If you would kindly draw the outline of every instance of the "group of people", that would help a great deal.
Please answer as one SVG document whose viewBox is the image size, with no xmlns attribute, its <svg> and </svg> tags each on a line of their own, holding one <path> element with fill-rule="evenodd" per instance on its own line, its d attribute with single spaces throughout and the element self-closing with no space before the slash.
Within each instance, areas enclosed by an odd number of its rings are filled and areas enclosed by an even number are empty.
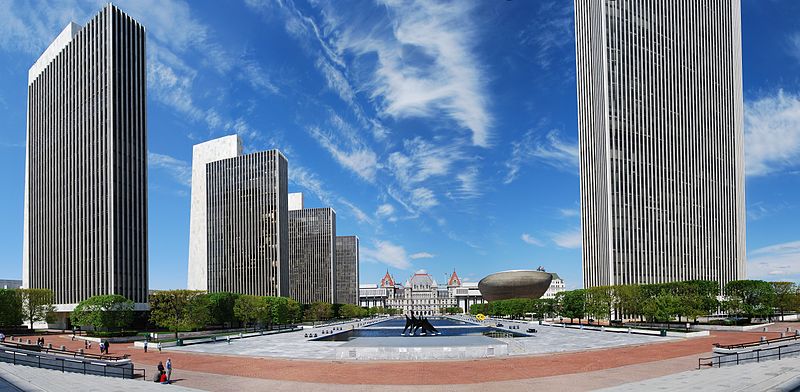
<svg viewBox="0 0 800 392">
<path fill-rule="evenodd" d="M 99 345 L 101 355 L 102 354 L 104 354 L 108 355 L 109 354 L 109 350 L 110 342 L 107 340 L 103 340 L 105 341 L 101 341 Z"/>
<path fill-rule="evenodd" d="M 146 339 L 143 344 L 144 346 L 144 352 L 147 353 L 148 351 L 149 343 Z M 161 342 L 157 342 L 156 345 L 156 347 L 160 353 L 162 350 L 162 346 Z"/>
<path fill-rule="evenodd" d="M 44 337 L 39 337 L 41 338 L 37 338 L 37 346 L 42 347 L 44 347 L 45 343 L 45 341 Z"/>
<path fill-rule="evenodd" d="M 163 384 L 169 384 L 171 381 L 172 363 L 169 357 L 166 362 L 166 367 L 160 360 L 157 367 L 158 371 L 154 378 L 154 382 L 159 382 Z"/>
</svg>

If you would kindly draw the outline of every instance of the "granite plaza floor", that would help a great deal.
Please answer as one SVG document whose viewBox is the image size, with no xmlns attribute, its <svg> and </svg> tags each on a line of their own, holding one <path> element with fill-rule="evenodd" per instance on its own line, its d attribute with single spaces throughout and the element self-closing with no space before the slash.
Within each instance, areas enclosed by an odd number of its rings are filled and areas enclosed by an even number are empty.
<svg viewBox="0 0 800 392">
<path fill-rule="evenodd" d="M 169 348 L 164 351 L 175 351 L 258 357 L 265 357 L 328 360 L 337 359 L 336 348 L 345 344 L 356 346 L 360 345 L 359 340 L 367 338 L 357 338 L 351 342 L 311 341 L 303 335 L 309 333 L 322 336 L 322 331 L 331 329 L 323 326 L 284 334 L 254 337 L 232 341 L 230 345 L 224 341 Z M 537 323 L 515 322 L 504 322 L 504 326 L 518 325 L 521 332 L 531 327 L 537 329 L 535 336 L 506 339 L 496 339 L 509 345 L 509 355 L 532 355 L 561 352 L 580 351 L 652 343 L 673 341 L 677 338 L 571 329 L 549 326 L 541 326 Z M 438 336 L 434 337 L 411 336 L 391 340 L 391 345 L 396 347 L 407 341 L 408 347 L 438 345 L 446 347 L 449 341 L 456 345 L 463 344 L 461 337 Z M 340 326 L 344 330 L 348 330 L 354 325 L 346 324 Z"/>
</svg>

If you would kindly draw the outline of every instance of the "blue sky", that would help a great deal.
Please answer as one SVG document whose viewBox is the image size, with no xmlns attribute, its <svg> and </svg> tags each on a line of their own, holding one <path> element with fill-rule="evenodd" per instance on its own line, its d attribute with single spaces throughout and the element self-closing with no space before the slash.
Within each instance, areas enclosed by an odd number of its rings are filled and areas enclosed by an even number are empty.
<svg viewBox="0 0 800 392">
<path fill-rule="evenodd" d="M 241 2 L 143 0 L 116 2 L 119 7 L 146 26 L 148 37 L 148 64 L 150 288 L 185 288 L 187 270 L 191 145 L 234 132 L 242 136 L 247 152 L 279 147 L 289 159 L 290 191 L 305 192 L 307 207 L 333 206 L 338 214 L 338 234 L 361 237 L 361 282 L 377 282 L 387 269 L 402 282 L 416 269 L 427 269 L 439 281 L 455 268 L 464 279 L 476 281 L 494 271 L 541 266 L 564 277 L 569 288 L 581 287 L 579 196 L 572 1 L 421 2 L 394 0 L 368 2 L 248 0 Z M 800 280 L 800 24 L 800 1 L 743 0 L 742 11 L 748 218 L 747 225 L 748 276 L 773 280 Z M 72 0 L 55 2 L 0 0 L 0 184 L 0 278 L 20 278 L 23 218 L 25 124 L 27 69 L 70 20 L 84 25 L 102 6 L 101 2 Z"/>
</svg>

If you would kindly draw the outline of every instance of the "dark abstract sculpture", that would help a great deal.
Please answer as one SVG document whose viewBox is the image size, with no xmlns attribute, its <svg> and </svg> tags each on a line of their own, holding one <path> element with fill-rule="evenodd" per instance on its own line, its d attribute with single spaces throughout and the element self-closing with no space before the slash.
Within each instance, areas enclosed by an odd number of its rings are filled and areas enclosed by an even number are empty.
<svg viewBox="0 0 800 392">
<path fill-rule="evenodd" d="M 403 331 L 401 335 L 405 337 L 407 329 L 410 332 L 410 336 L 415 336 L 418 330 L 422 329 L 422 335 L 434 334 L 432 335 L 439 334 L 439 331 L 425 318 L 416 318 L 412 311 L 411 318 L 406 315 L 406 323 Z"/>
</svg>

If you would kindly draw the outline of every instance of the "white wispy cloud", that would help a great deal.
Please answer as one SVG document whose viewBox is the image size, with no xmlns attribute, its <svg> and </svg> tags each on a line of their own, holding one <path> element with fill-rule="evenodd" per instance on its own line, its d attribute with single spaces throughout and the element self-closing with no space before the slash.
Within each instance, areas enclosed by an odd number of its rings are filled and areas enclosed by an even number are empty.
<svg viewBox="0 0 800 392">
<path fill-rule="evenodd" d="M 797 280 L 800 276 L 800 240 L 776 244 L 756 249 L 748 253 L 747 272 L 748 278 L 775 280 Z"/>
<path fill-rule="evenodd" d="M 473 50 L 479 35 L 471 21 L 475 3 L 466 1 L 437 2 L 413 1 L 384 1 L 380 4 L 386 11 L 386 19 L 364 18 L 356 26 L 350 22 L 338 24 L 341 20 L 335 16 L 326 18 L 326 27 L 339 33 L 335 42 L 338 53 L 350 52 L 360 57 L 377 57 L 371 76 L 361 87 L 381 103 L 378 108 L 382 114 L 398 118 L 410 117 L 437 118 L 443 114 L 471 132 L 473 145 L 489 146 L 491 137 L 492 116 L 489 111 L 485 84 L 487 79 Z M 335 5 L 326 8 L 324 15 L 336 15 Z"/>
<path fill-rule="evenodd" d="M 562 208 L 564 209 L 559 209 L 559 213 L 561 217 L 565 217 L 566 218 L 578 216 L 580 212 L 581 211 L 577 208 L 571 209 L 573 208 Z"/>
<path fill-rule="evenodd" d="M 392 215 L 396 209 L 390 204 L 387 203 L 385 204 L 380 205 L 376 211 L 376 215 L 380 217 L 384 217 Z"/>
<path fill-rule="evenodd" d="M 373 220 L 362 210 L 354 204 L 342 198 L 339 198 L 338 201 L 348 207 L 352 213 L 359 223 L 373 224 Z"/>
<path fill-rule="evenodd" d="M 544 244 L 542 241 L 527 233 L 523 233 L 520 238 L 524 242 L 528 244 L 542 247 Z"/>
<path fill-rule="evenodd" d="M 364 261 L 381 263 L 391 267 L 403 270 L 408 270 L 411 268 L 411 264 L 404 248 L 389 241 L 375 240 L 372 247 L 366 246 L 362 246 L 360 256 Z"/>
<path fill-rule="evenodd" d="M 411 195 L 412 197 L 412 203 L 416 206 L 422 209 L 428 209 L 435 206 L 439 204 L 438 200 L 436 198 L 434 193 L 429 189 L 424 187 L 420 187 L 413 190 Z"/>
<path fill-rule="evenodd" d="M 463 153 L 459 144 L 437 145 L 418 137 L 408 139 L 403 142 L 403 152 L 397 151 L 390 154 L 388 160 L 389 167 L 401 186 L 408 188 L 415 184 L 422 182 L 432 177 L 445 176 L 450 172 L 455 163 L 463 159 Z"/>
<path fill-rule="evenodd" d="M 481 186 L 479 178 L 479 170 L 477 166 L 469 166 L 456 175 L 456 179 L 458 180 L 459 184 L 456 192 L 452 194 L 452 197 L 456 199 L 469 199 L 478 197 L 483 194 L 483 189 Z"/>
<path fill-rule="evenodd" d="M 289 181 L 301 187 L 315 195 L 323 203 L 328 206 L 333 206 L 333 200 L 331 197 L 331 193 L 327 191 L 318 176 L 309 170 L 297 164 L 292 164 L 288 172 Z"/>
<path fill-rule="evenodd" d="M 374 182 L 377 171 L 380 167 L 377 154 L 360 138 L 356 130 L 339 116 L 332 113 L 327 125 L 336 131 L 325 131 L 316 125 L 307 128 L 312 137 L 320 143 L 340 165 L 356 174 L 367 182 Z"/>
<path fill-rule="evenodd" d="M 745 151 L 746 175 L 751 176 L 760 176 L 778 173 L 787 170 L 796 170 L 800 165 L 800 95 L 789 93 L 779 89 L 776 93 L 751 101 L 745 102 L 744 120 L 745 140 Z"/>
<path fill-rule="evenodd" d="M 419 259 L 428 258 L 432 258 L 436 256 L 432 254 L 427 252 L 416 252 L 418 253 L 414 253 L 409 256 L 410 258 L 415 260 Z"/>
<path fill-rule="evenodd" d="M 504 181 L 507 185 L 515 180 L 523 166 L 530 162 L 540 162 L 561 170 L 578 174 L 579 160 L 579 148 L 577 143 L 562 139 L 558 130 L 550 130 L 544 135 L 534 130 L 529 130 L 524 135 L 521 140 L 512 142 L 511 158 L 505 164 L 507 171 Z"/>
<path fill-rule="evenodd" d="M 582 244 L 582 234 L 580 228 L 569 230 L 551 234 L 550 237 L 554 244 L 556 244 L 558 247 L 570 249 L 576 249 L 581 248 Z"/>
<path fill-rule="evenodd" d="M 152 171 L 152 169 L 160 169 L 164 170 L 180 184 L 189 187 L 191 186 L 191 166 L 186 162 L 165 154 L 160 154 L 152 152 L 148 152 L 148 165 Z"/>
<path fill-rule="evenodd" d="M 574 49 L 573 10 L 570 3 L 566 3 L 562 1 L 543 1 L 538 3 L 540 8 L 534 13 L 531 21 L 518 35 L 522 47 L 532 53 L 537 64 L 544 69 L 550 68 L 553 63 L 571 61 L 575 60 L 564 56 L 558 50 L 569 48 Z"/>
</svg>

